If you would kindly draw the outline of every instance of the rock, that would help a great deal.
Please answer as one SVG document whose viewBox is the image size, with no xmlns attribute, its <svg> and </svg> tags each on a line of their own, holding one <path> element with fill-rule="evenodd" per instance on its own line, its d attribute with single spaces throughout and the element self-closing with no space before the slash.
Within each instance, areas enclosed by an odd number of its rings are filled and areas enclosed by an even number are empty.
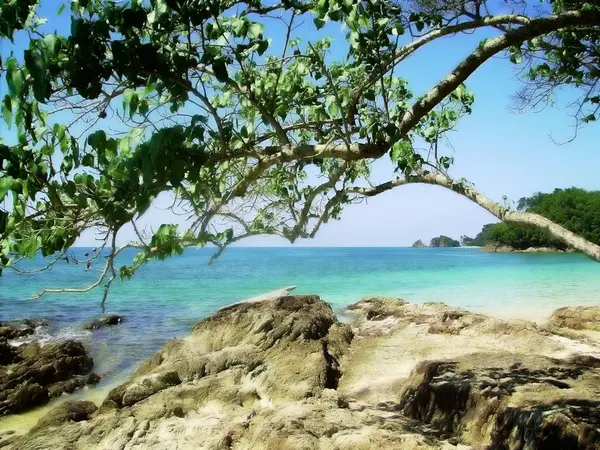
<svg viewBox="0 0 600 450">
<path fill-rule="evenodd" d="M 31 408 L 46 403 L 51 397 L 56 397 L 65 392 L 72 392 L 78 387 L 97 382 L 99 378 L 95 375 L 90 375 L 93 363 L 92 358 L 88 356 L 82 344 L 74 341 L 67 341 L 42 347 L 36 344 L 30 344 L 17 348 L 18 354 L 9 370 L 0 371 L 0 416 L 24 411 Z"/>
<path fill-rule="evenodd" d="M 347 397 L 371 404 L 387 402 L 396 397 L 413 370 L 421 361 L 428 360 L 432 361 L 458 358 L 473 353 L 507 353 L 532 354 L 559 359 L 568 358 L 573 359 L 573 364 L 594 365 L 594 361 L 600 357 L 600 345 L 553 334 L 547 329 L 526 321 L 507 321 L 450 307 L 440 303 L 429 303 L 417 305 L 391 299 L 374 299 L 370 298 L 351 306 L 353 312 L 359 317 L 351 326 L 355 337 L 349 351 L 345 353 L 340 362 L 344 375 L 340 381 L 338 391 Z M 587 356 L 577 354 L 587 351 Z"/>
<path fill-rule="evenodd" d="M 408 303 L 403 300 L 395 298 L 381 297 L 366 297 L 359 302 L 352 304 L 347 307 L 347 310 L 360 315 L 367 320 L 381 320 L 399 313 L 399 307 Z"/>
<path fill-rule="evenodd" d="M 15 339 L 33 334 L 37 328 L 43 326 L 47 326 L 48 324 L 47 320 L 43 319 L 38 319 L 32 320 L 27 319 L 9 324 L 3 323 L 5 324 L 0 323 L 0 338 L 11 339 Z"/>
<path fill-rule="evenodd" d="M 94 330 L 102 328 L 105 326 L 111 326 L 121 324 L 123 320 L 122 316 L 116 315 L 107 316 L 95 319 L 92 320 L 83 325 L 83 328 L 89 330 Z"/>
<path fill-rule="evenodd" d="M 65 381 L 58 382 L 49 387 L 48 392 L 50 398 L 55 398 L 65 393 L 73 393 L 76 389 L 81 388 L 87 385 L 97 384 L 100 381 L 101 377 L 94 373 L 91 373 L 86 375 L 76 375 L 69 379 Z"/>
<path fill-rule="evenodd" d="M 460 242 L 451 238 L 447 236 L 442 235 L 440 236 L 432 239 L 430 243 L 429 247 L 435 248 L 442 247 L 460 247 Z"/>
<path fill-rule="evenodd" d="M 315 296 L 284 296 L 266 301 L 232 305 L 199 322 L 187 337 L 170 341 L 157 354 L 142 365 L 129 381 L 111 391 L 97 412 L 81 414 L 79 422 L 63 410 L 41 420 L 27 435 L 11 438 L 5 448 L 27 450 L 140 448 L 147 449 L 184 448 L 262 450 L 318 449 L 525 450 L 559 449 L 598 450 L 600 359 L 600 346 L 571 339 L 524 321 L 508 322 L 435 303 L 412 305 L 398 299 L 371 297 L 349 307 L 357 319 L 351 326 L 339 323 L 328 305 Z"/>
<path fill-rule="evenodd" d="M 600 332 L 600 306 L 583 306 L 579 307 L 566 307 L 555 310 L 549 320 L 549 324 L 561 328 L 568 328 L 576 330 L 588 330 Z"/>
<path fill-rule="evenodd" d="M 509 253 L 509 252 L 532 253 L 565 253 L 563 252 L 573 253 L 577 251 L 569 248 L 565 250 L 552 247 L 531 247 L 524 249 L 518 249 L 511 246 L 501 245 L 494 243 L 489 243 L 482 247 L 480 251 L 488 252 Z"/>
<path fill-rule="evenodd" d="M 552 247 L 530 247 L 522 251 L 522 252 L 529 253 L 563 253 L 566 251 L 564 250 Z"/>
<path fill-rule="evenodd" d="M 492 252 L 505 253 L 514 252 L 516 251 L 513 247 L 509 246 L 503 246 L 495 244 L 486 244 L 485 246 L 481 248 L 481 251 L 488 252 Z"/>
<path fill-rule="evenodd" d="M 403 390 L 397 408 L 406 416 L 428 424 L 443 433 L 458 435 L 463 442 L 492 449 L 509 449 L 513 450 L 554 448 L 567 449 L 599 449 L 600 403 L 595 387 L 600 380 L 600 372 L 548 358 L 514 354 L 485 354 L 476 353 L 451 361 L 425 361 L 415 368 Z"/>
<path fill-rule="evenodd" d="M 101 319 L 102 322 L 107 325 L 116 325 L 121 324 L 123 320 L 121 316 L 117 315 L 110 315 Z"/>
<path fill-rule="evenodd" d="M 9 344 L 6 338 L 0 338 L 0 366 L 11 364 L 17 361 L 19 357 L 19 353 L 16 347 Z"/>
<path fill-rule="evenodd" d="M 33 358 L 38 356 L 41 351 L 41 347 L 38 342 L 34 342 L 26 344 L 25 344 L 19 347 L 18 351 L 23 358 Z"/>
<path fill-rule="evenodd" d="M 421 240 L 417 240 L 417 241 L 413 243 L 411 247 L 414 248 L 425 248 L 426 246 Z"/>
<path fill-rule="evenodd" d="M 34 429 L 39 429 L 49 427 L 55 427 L 71 421 L 74 422 L 80 422 L 89 419 L 92 414 L 98 409 L 94 403 L 89 401 L 66 401 L 61 404 L 49 412 L 39 420 Z"/>
</svg>

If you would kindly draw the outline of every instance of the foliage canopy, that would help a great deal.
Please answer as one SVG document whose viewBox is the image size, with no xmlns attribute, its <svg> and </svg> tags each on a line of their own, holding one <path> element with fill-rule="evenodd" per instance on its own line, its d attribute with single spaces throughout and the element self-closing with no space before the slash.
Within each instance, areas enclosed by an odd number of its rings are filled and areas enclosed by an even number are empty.
<svg viewBox="0 0 600 450">
<path fill-rule="evenodd" d="M 465 180 L 453 180 L 448 173 L 454 161 L 440 143 L 463 115 L 471 113 L 474 97 L 463 83 L 487 59 L 507 51 L 514 63 L 528 65 L 526 76 L 534 90 L 568 84 L 582 88 L 581 104 L 588 108 L 583 122 L 595 119 L 600 8 L 594 1 L 546 0 L 531 6 L 520 0 L 283 0 L 279 3 L 256 0 L 76 0 L 57 4 L 57 14 L 70 14 L 70 30 L 58 30 L 39 16 L 37 0 L 1 0 L 0 35 L 4 43 L 27 41 L 0 64 L 0 75 L 9 92 L 1 99 L 2 116 L 15 135 L 0 144 L 0 266 L 13 267 L 18 259 L 40 253 L 68 259 L 68 249 L 85 230 L 97 230 L 108 253 L 100 279 L 91 288 L 103 285 L 105 297 L 115 277 L 130 278 L 146 261 L 181 253 L 185 247 L 213 243 L 221 251 L 229 244 L 257 234 L 279 235 L 291 241 L 314 236 L 325 221 L 339 218 L 344 206 L 407 183 L 424 182 L 447 187 L 477 202 L 501 219 L 533 220 L 533 216 L 516 216 L 482 196 Z M 481 29 L 487 34 L 455 69 L 423 95 L 415 98 L 401 72 L 401 64 L 421 48 L 438 39 Z M 184 230 L 166 222 L 155 230 L 137 230 L 136 221 L 160 194 L 173 198 L 172 210 L 190 217 L 190 226 Z M 135 230 L 139 252 L 130 265 L 115 268 L 117 234 L 126 226 Z M 386 183 L 371 183 L 371 162 L 384 156 L 392 160 L 394 172 Z M 332 55 L 331 27 L 344 27 L 346 44 L 343 56 Z M 593 248 L 589 253 L 600 259 L 600 250 Z"/>
</svg>

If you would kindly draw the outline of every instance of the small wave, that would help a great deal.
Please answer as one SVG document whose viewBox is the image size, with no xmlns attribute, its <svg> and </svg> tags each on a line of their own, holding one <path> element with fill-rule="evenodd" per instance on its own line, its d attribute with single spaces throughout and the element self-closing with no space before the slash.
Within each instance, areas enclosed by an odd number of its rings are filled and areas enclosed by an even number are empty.
<svg viewBox="0 0 600 450">
<path fill-rule="evenodd" d="M 37 342 L 42 346 L 58 342 L 62 342 L 66 340 L 73 340 L 86 342 L 90 340 L 92 335 L 91 331 L 75 327 L 63 328 L 55 331 L 42 326 L 36 328 L 35 332 L 33 334 L 21 337 L 10 341 L 10 344 L 18 347 L 22 345 Z"/>
</svg>

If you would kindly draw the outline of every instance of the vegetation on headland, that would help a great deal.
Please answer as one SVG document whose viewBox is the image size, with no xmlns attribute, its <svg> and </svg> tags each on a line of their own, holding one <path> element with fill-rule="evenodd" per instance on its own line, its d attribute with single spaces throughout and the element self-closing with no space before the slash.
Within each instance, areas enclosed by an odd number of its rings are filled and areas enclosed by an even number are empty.
<svg viewBox="0 0 600 450">
<path fill-rule="evenodd" d="M 433 238 L 430 242 L 429 248 L 430 247 L 434 248 L 441 247 L 458 247 L 460 246 L 460 242 L 449 237 L 444 235 L 441 235 L 441 236 Z"/>
<path fill-rule="evenodd" d="M 567 229 L 595 243 L 600 244 L 600 191 L 588 191 L 574 187 L 567 189 L 556 189 L 551 193 L 537 193 L 530 197 L 526 197 L 519 200 L 517 207 L 520 211 L 537 213 L 561 225 Z M 553 236 L 548 230 L 525 224 L 502 223 L 486 224 L 479 233 L 473 239 L 463 235 L 462 241 L 463 245 L 474 246 L 495 246 L 510 247 L 516 250 L 521 250 L 543 247 L 564 250 L 568 249 L 569 245 Z"/>
<path fill-rule="evenodd" d="M 87 288 L 60 288 L 40 292 L 86 292 L 100 286 L 104 301 L 115 278 L 127 279 L 148 261 L 182 254 L 184 247 L 214 244 L 220 252 L 231 244 L 254 235 L 276 235 L 291 241 L 313 237 L 324 223 L 339 217 L 346 206 L 406 184 L 425 183 L 440 186 L 472 200 L 504 222 L 541 226 L 558 239 L 600 261 L 600 247 L 537 213 L 514 211 L 478 192 L 468 180 L 450 175 L 455 156 L 443 142 L 462 117 L 471 113 L 475 97 L 464 84 L 479 67 L 495 56 L 507 55 L 511 62 L 522 67 L 526 86 L 519 94 L 520 107 L 553 104 L 553 90 L 568 85 L 582 95 L 572 104 L 577 125 L 596 121 L 600 96 L 598 46 L 600 39 L 600 5 L 586 0 L 546 0 L 535 8 L 515 0 L 296 1 L 273 2 L 216 0 L 201 8 L 196 0 L 123 1 L 81 0 L 50 2 L 64 17 L 40 18 L 37 0 L 1 1 L 0 38 L 6 56 L 0 67 L 0 80 L 9 90 L 0 101 L 2 116 L 16 137 L 0 144 L 0 268 L 15 267 L 15 262 L 40 252 L 61 261 L 82 232 L 97 232 L 103 251 L 90 256 L 84 265 L 101 263 L 100 277 Z M 469 34 L 475 41 L 460 63 L 421 96 L 414 96 L 400 66 L 420 50 L 439 40 L 462 39 Z M 171 211 L 192 219 L 185 229 L 166 222 L 153 229 L 137 229 L 137 221 L 160 194 L 173 197 Z M 124 228 L 134 229 L 136 238 L 126 246 L 139 250 L 131 262 L 119 267 L 115 262 L 123 247 L 116 246 Z M 330 25 L 345 28 L 345 55 L 331 55 L 332 38 L 320 38 Z M 371 164 L 383 157 L 392 161 L 388 181 L 379 184 L 371 179 Z M 71 27 L 55 28 L 70 20 Z"/>
</svg>

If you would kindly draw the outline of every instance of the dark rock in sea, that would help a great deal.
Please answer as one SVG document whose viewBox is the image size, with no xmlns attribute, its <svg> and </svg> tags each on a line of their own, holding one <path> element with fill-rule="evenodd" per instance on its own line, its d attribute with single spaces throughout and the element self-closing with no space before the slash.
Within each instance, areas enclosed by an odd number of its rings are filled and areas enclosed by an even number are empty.
<svg viewBox="0 0 600 450">
<path fill-rule="evenodd" d="M 414 248 L 423 248 L 427 247 L 421 240 L 417 240 L 417 241 L 413 243 L 411 247 Z"/>
<path fill-rule="evenodd" d="M 87 330 L 94 330 L 102 328 L 106 326 L 111 326 L 121 324 L 123 320 L 122 316 L 116 315 L 110 315 L 100 318 L 94 319 L 84 324 L 83 328 Z"/>
<path fill-rule="evenodd" d="M 39 319 L 33 320 L 26 319 L 24 320 L 12 323 L 0 323 L 0 338 L 11 339 L 15 339 L 33 334 L 37 328 L 43 326 L 47 326 L 48 324 L 47 320 L 43 319 Z"/>
<path fill-rule="evenodd" d="M 65 392 L 73 392 L 76 388 L 97 382 L 99 377 L 90 373 L 93 365 L 93 360 L 86 352 L 82 344 L 74 341 L 66 341 L 41 347 L 37 344 L 30 344 L 15 348 L 13 346 L 12 360 L 9 364 L 0 366 L 0 416 L 25 411 L 33 407 L 46 403 L 50 398 L 58 396 Z"/>
</svg>

